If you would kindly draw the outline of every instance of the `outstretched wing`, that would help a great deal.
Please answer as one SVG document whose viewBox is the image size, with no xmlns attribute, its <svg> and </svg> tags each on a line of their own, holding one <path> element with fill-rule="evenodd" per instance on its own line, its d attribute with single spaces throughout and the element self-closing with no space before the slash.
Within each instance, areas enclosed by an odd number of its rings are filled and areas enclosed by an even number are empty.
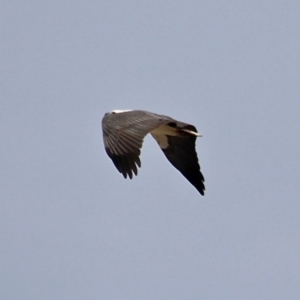
<svg viewBox="0 0 300 300">
<path fill-rule="evenodd" d="M 127 178 L 127 174 L 131 180 L 134 174 L 137 175 L 137 166 L 141 168 L 140 151 L 145 135 L 165 122 L 167 121 L 159 117 L 158 115 L 143 111 L 131 111 L 127 112 L 106 114 L 102 120 L 103 136 L 104 143 L 107 154 L 112 160 L 119 172 L 123 174 L 124 178 Z"/>
<path fill-rule="evenodd" d="M 201 172 L 197 154 L 195 149 L 196 135 L 183 132 L 182 133 L 179 128 L 178 135 L 167 135 L 153 136 L 158 142 L 163 152 L 167 158 L 174 167 L 181 172 L 184 177 L 198 190 L 201 195 L 204 195 L 205 188 L 204 181 L 204 177 Z M 197 129 L 193 126 L 184 124 L 187 126 L 181 127 L 187 129 L 192 132 L 197 133 Z M 164 141 L 162 143 L 158 141 Z"/>
</svg>

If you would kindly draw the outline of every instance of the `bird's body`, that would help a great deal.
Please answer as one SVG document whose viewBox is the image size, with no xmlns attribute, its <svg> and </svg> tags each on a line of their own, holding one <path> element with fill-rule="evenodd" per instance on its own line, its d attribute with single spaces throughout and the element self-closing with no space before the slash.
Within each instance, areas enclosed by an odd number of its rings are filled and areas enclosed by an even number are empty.
<svg viewBox="0 0 300 300">
<path fill-rule="evenodd" d="M 140 155 L 140 150 L 145 136 L 150 133 L 157 142 L 167 158 L 175 168 L 179 170 L 194 187 L 198 190 L 200 194 L 204 195 L 205 186 L 204 185 L 204 178 L 201 172 L 195 147 L 196 137 L 200 136 L 194 126 L 186 123 L 180 122 L 167 116 L 157 114 L 140 110 L 124 111 L 116 110 L 109 113 L 106 113 L 102 120 L 103 138 L 106 151 L 108 155 L 112 160 L 119 172 L 123 174 L 126 179 L 128 175 L 131 180 L 134 174 L 137 175 L 137 166 L 141 168 Z"/>
</svg>

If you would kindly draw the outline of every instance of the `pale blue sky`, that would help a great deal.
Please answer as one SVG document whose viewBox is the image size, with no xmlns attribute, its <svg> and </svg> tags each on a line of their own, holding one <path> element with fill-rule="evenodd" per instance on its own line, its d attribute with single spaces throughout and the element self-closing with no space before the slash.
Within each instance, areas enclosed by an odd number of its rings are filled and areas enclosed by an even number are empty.
<svg viewBox="0 0 300 300">
<path fill-rule="evenodd" d="M 0 204 L 0 299 L 60 299 L 64 300 L 101 299 L 250 299 L 298 299 L 300 292 L 300 158 L 300 17 L 300 1 L 59 1 L 3 1 L 0 9 L 1 37 L 0 65 L 1 69 L 0 94 Z M 146 138 L 142 153 L 142 167 L 134 180 L 124 180 L 105 153 L 102 141 L 101 120 L 104 113 L 113 109 L 143 109 L 167 115 L 194 125 L 205 136 L 197 141 L 197 150 L 207 187 L 206 195 L 202 197 L 168 162 L 151 136 Z"/>
</svg>

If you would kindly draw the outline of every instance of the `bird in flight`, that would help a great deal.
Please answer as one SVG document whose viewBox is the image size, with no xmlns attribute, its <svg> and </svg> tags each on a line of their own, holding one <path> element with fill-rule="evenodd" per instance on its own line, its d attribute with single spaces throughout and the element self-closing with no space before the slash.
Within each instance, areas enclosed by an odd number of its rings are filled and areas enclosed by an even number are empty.
<svg viewBox="0 0 300 300">
<path fill-rule="evenodd" d="M 193 125 L 181 122 L 167 116 L 157 114 L 141 110 L 115 110 L 105 114 L 102 120 L 103 139 L 106 152 L 119 172 L 123 174 L 124 178 L 131 178 L 138 173 L 137 166 L 141 168 L 141 162 L 139 157 L 144 137 L 150 132 L 169 161 L 198 191 L 203 196 L 205 188 L 203 175 L 201 172 L 195 147 L 196 138 L 201 136 Z"/>
</svg>

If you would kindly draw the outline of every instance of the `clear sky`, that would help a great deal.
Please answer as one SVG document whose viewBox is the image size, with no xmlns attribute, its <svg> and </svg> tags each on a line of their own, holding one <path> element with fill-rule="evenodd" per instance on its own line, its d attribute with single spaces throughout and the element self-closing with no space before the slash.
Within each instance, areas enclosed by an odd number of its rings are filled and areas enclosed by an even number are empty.
<svg viewBox="0 0 300 300">
<path fill-rule="evenodd" d="M 300 1 L 120 1 L 20 1 L 2 1 L 0 13 L 1 46 L 0 57 L 0 161 L 0 299 L 12 300 L 153 299 L 273 299 L 299 299 L 300 291 L 300 70 Z M 207 187 L 206 194 L 203 198 L 167 160 L 151 136 L 146 137 L 141 157 L 142 165 L 138 176 L 131 180 L 124 180 L 105 153 L 102 140 L 101 120 L 104 113 L 113 109 L 142 109 L 164 114 L 196 126 L 203 137 L 197 140 L 197 150 Z"/>
</svg>

